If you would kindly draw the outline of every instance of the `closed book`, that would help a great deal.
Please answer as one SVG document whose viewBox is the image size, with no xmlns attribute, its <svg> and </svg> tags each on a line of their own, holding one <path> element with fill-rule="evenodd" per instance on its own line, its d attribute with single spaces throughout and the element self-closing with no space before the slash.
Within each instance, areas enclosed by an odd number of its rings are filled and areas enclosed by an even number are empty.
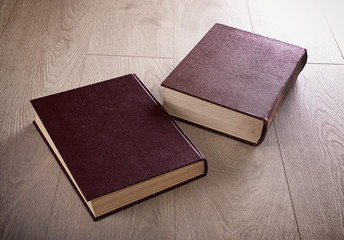
<svg viewBox="0 0 344 240">
<path fill-rule="evenodd" d="M 288 92 L 295 82 L 299 74 L 305 65 L 307 58 L 307 51 L 303 48 L 283 42 L 231 27 L 219 24 L 215 24 L 209 31 L 162 83 L 164 90 L 164 107 L 171 115 L 177 118 L 254 145 L 260 144 L 263 140 L 270 125 Z"/>
<path fill-rule="evenodd" d="M 179 128 L 174 121 L 139 79 L 133 74 L 128 75 L 40 98 L 31 101 L 36 113 L 36 124 L 55 154 L 64 171 L 87 206 L 95 219 L 114 211 L 118 210 L 181 184 L 205 175 L 207 171 L 207 163 L 203 156 Z"/>
</svg>

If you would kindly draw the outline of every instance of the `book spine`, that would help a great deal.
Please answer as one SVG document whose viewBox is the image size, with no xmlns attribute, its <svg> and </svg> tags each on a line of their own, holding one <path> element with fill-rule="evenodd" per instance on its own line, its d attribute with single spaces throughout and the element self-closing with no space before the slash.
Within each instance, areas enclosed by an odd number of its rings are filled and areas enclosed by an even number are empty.
<svg viewBox="0 0 344 240">
<path fill-rule="evenodd" d="M 264 119 L 264 126 L 260 140 L 259 140 L 257 145 L 258 145 L 264 140 L 267 130 L 274 119 L 283 102 L 285 98 L 288 94 L 290 90 L 295 83 L 297 79 L 298 76 L 303 69 L 306 64 L 307 60 L 307 51 L 308 50 L 304 49 L 303 53 L 294 70 L 290 76 L 287 82 L 283 88 L 279 96 L 276 100 L 271 110 L 268 114 Z"/>
</svg>

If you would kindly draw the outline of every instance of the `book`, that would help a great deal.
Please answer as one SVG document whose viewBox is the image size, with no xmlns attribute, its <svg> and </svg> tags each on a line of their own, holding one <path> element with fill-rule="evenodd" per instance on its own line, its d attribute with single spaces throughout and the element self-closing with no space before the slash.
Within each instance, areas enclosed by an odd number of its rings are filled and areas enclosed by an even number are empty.
<svg viewBox="0 0 344 240">
<path fill-rule="evenodd" d="M 207 163 L 204 157 L 181 130 L 135 74 L 120 77 L 52 95 L 30 100 L 36 112 L 35 122 L 41 132 L 56 156 L 62 168 L 87 206 L 95 220 L 162 192 L 203 176 L 207 174 Z"/>
<path fill-rule="evenodd" d="M 258 145 L 263 141 L 269 127 L 288 92 L 295 82 L 307 61 L 307 53 L 306 49 L 283 42 L 231 27 L 216 23 L 162 83 L 164 94 L 164 107 L 170 114 L 176 118 L 253 145 Z"/>
</svg>

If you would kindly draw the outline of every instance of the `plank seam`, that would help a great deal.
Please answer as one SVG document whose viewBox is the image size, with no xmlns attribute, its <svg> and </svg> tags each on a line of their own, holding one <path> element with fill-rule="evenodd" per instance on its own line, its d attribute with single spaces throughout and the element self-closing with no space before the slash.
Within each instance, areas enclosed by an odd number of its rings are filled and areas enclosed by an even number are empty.
<svg viewBox="0 0 344 240">
<path fill-rule="evenodd" d="M 131 57 L 144 58 L 161 59 L 175 59 L 172 57 L 166 57 L 152 56 L 148 56 L 132 55 L 119 55 L 115 54 L 117 55 L 105 54 L 100 54 L 88 53 L 85 55 L 90 56 L 97 56 L 114 57 Z"/>
<path fill-rule="evenodd" d="M 333 37 L 335 41 L 339 51 L 343 59 L 344 59 L 344 55 L 340 47 L 336 37 L 335 36 L 335 35 L 332 29 L 330 24 L 328 23 L 327 23 Z"/>
<path fill-rule="evenodd" d="M 335 66 L 343 66 L 344 64 L 344 63 L 321 63 L 311 62 L 307 62 L 307 64 L 316 65 L 327 65 L 332 66 L 330 65 Z"/>
<path fill-rule="evenodd" d="M 16 0 L 14 5 L 10 13 L 10 14 L 7 19 L 2 32 L 0 34 L 0 40 L 1 38 L 2 37 L 4 32 L 5 32 L 5 28 L 6 29 L 10 19 L 13 13 L 15 8 L 16 8 L 17 4 L 18 1 Z"/>
<path fill-rule="evenodd" d="M 85 54 L 82 70 L 81 75 L 79 81 L 79 86 L 81 86 L 81 83 L 84 76 L 84 72 L 85 68 L 87 55 L 88 55 L 89 47 L 91 36 L 93 32 L 94 23 L 96 12 L 97 12 L 100 5 L 99 1 L 98 4 L 96 8 L 94 9 L 93 13 L 92 24 L 89 35 L 88 39 L 87 48 L 85 52 Z"/>
<path fill-rule="evenodd" d="M 275 132 L 279 149 L 280 156 L 284 173 L 285 174 L 286 184 L 287 182 L 288 191 L 292 207 L 295 220 L 297 228 L 298 233 L 299 235 L 299 239 L 301 239 L 301 236 L 298 222 L 294 205 L 292 197 L 289 183 L 285 167 L 283 156 L 282 154 L 280 142 L 278 137 L 277 130 L 275 123 L 273 123 L 275 130 Z"/>
<path fill-rule="evenodd" d="M 249 16 L 251 25 L 252 32 L 254 32 L 254 29 L 251 15 L 249 6 L 248 1 L 249 0 L 246 0 L 246 4 Z"/>
<path fill-rule="evenodd" d="M 54 195 L 53 200 L 50 211 L 48 223 L 45 231 L 44 238 L 45 239 L 47 239 L 47 235 L 51 220 L 52 212 L 53 209 L 55 204 L 57 192 L 58 187 L 60 180 L 60 178 L 62 170 L 60 168 L 59 171 L 60 169 L 59 173 L 55 189 L 55 191 Z"/>
</svg>

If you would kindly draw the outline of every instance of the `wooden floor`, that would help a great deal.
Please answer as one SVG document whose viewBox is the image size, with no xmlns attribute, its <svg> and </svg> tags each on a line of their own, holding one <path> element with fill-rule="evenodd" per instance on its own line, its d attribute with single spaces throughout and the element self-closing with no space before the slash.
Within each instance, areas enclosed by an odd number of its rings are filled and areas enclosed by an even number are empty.
<svg viewBox="0 0 344 240">
<path fill-rule="evenodd" d="M 344 239 L 344 5 L 340 0 L 321 1 L 293 0 L 187 0 L 97 0 L 0 0 L 0 239 L 261 239 Z M 178 124 L 208 159 L 209 173 L 206 177 L 117 213 L 97 222 L 93 221 L 32 123 L 35 114 L 29 103 L 30 99 L 74 88 L 129 73 L 135 72 L 159 100 L 163 101 L 160 84 L 172 70 L 210 28 L 216 22 L 222 23 L 299 45 L 308 49 L 309 58 L 306 66 L 283 104 L 262 145 L 255 147 L 182 123 Z"/>
</svg>

